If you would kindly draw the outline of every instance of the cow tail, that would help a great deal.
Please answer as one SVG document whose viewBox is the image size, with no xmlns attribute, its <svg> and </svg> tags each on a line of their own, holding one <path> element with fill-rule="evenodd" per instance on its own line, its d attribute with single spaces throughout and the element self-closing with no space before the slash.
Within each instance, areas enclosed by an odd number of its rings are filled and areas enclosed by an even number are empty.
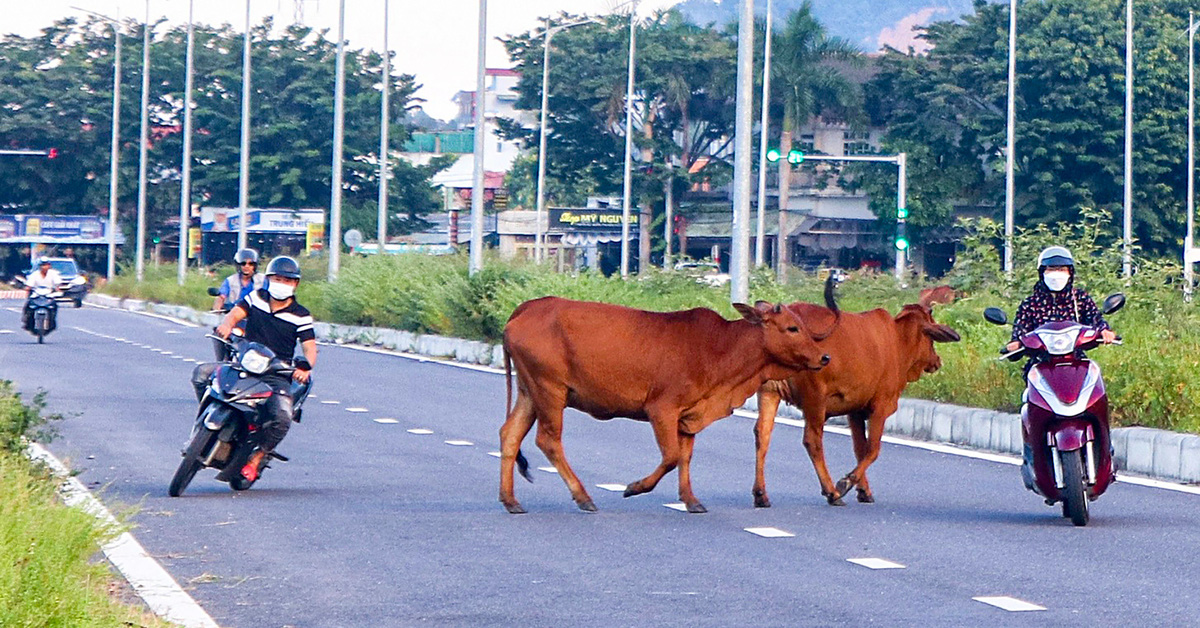
<svg viewBox="0 0 1200 628">
<path fill-rule="evenodd" d="M 835 282 L 833 274 L 831 272 L 825 283 L 824 294 L 825 305 L 834 314 L 834 320 L 828 329 L 821 333 L 812 335 L 813 340 L 820 341 L 827 339 L 833 333 L 840 321 L 840 310 L 836 302 L 834 292 Z"/>
<path fill-rule="evenodd" d="M 506 416 L 511 412 L 512 406 L 512 361 L 506 343 L 502 343 L 502 347 L 503 357 L 505 366 L 506 384 Z M 532 483 L 533 478 L 529 471 L 529 462 L 522 452 L 519 448 L 516 461 L 518 471 L 526 480 Z"/>
</svg>

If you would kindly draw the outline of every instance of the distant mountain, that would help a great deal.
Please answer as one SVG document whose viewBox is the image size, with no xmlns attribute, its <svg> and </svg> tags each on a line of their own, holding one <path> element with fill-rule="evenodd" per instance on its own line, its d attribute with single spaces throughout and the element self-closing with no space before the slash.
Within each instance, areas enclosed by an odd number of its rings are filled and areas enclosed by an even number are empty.
<svg viewBox="0 0 1200 628">
<path fill-rule="evenodd" d="M 944 20 L 956 19 L 965 14 L 973 13 L 974 0 L 812 0 L 814 15 L 826 28 L 830 35 L 841 37 L 860 47 L 865 52 L 877 51 L 884 43 L 903 50 L 914 44 L 913 27 Z M 717 24 L 722 25 L 736 20 L 739 0 L 686 0 L 675 6 L 692 22 L 699 25 Z M 803 0 L 773 0 L 773 11 L 777 25 L 790 14 L 802 5 Z M 765 15 L 766 0 L 755 0 L 756 14 Z"/>
</svg>

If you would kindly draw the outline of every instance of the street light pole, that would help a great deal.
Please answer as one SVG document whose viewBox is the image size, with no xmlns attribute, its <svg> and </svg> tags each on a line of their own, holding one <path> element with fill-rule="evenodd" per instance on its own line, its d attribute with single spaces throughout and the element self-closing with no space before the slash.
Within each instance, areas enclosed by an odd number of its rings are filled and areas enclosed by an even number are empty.
<svg viewBox="0 0 1200 628">
<path fill-rule="evenodd" d="M 768 162 L 767 162 L 769 115 L 771 51 L 773 28 L 773 19 L 772 10 L 773 0 L 767 0 L 767 9 L 765 31 L 761 116 L 760 125 L 760 145 L 759 158 L 757 230 L 755 261 L 756 268 L 765 265 L 765 226 L 766 192 Z"/>
<path fill-rule="evenodd" d="M 193 62 L 194 40 L 194 0 L 189 0 L 189 8 L 185 60 L 185 89 L 184 102 L 183 149 L 181 187 L 179 241 L 178 272 L 178 283 L 181 287 L 185 283 L 188 253 L 188 238 L 191 197 L 192 125 Z"/>
<path fill-rule="evenodd" d="M 338 37 L 336 57 L 335 94 L 331 198 L 330 229 L 328 236 L 329 247 L 328 278 L 330 282 L 336 281 L 339 269 L 341 240 L 341 215 L 344 137 L 344 93 L 345 73 L 344 46 L 345 0 L 339 0 L 338 29 Z"/>
<path fill-rule="evenodd" d="M 545 238 L 542 225 L 545 212 L 545 180 L 546 172 L 547 126 L 549 61 L 550 44 L 553 34 L 563 30 L 596 21 L 591 18 L 575 22 L 554 26 L 550 26 L 550 19 L 546 17 L 546 22 L 543 47 L 543 66 L 539 139 L 537 186 L 535 240 L 535 261 L 540 263 L 545 258 Z"/>
<path fill-rule="evenodd" d="M 381 116 L 381 125 L 379 159 L 379 180 L 377 237 L 380 256 L 385 253 L 387 226 L 388 198 L 389 140 L 389 102 L 391 82 L 390 50 L 388 44 L 389 14 L 389 0 L 384 0 L 383 31 L 383 54 Z"/>
<path fill-rule="evenodd" d="M 1194 254 L 1195 172 L 1194 149 L 1195 144 L 1194 131 L 1194 81 L 1195 77 L 1194 58 L 1195 37 L 1197 24 L 1194 19 L 1194 13 L 1189 11 L 1188 50 L 1188 113 L 1187 136 L 1188 149 L 1187 154 L 1187 227 L 1183 259 L 1184 267 L 1184 291 L 1185 301 L 1191 302 L 1193 296 L 1194 264 L 1195 259 Z"/>
<path fill-rule="evenodd" d="M 147 200 L 147 162 L 149 91 L 150 7 L 150 0 L 145 1 L 145 18 L 143 38 L 143 56 L 140 145 L 139 158 L 139 186 L 138 190 L 136 260 L 135 266 L 136 272 L 136 279 L 139 283 L 143 280 L 144 262 L 145 220 Z"/>
<path fill-rule="evenodd" d="M 238 246 L 239 250 L 247 246 L 247 219 L 249 184 L 250 116 L 251 82 L 251 33 L 250 0 L 246 0 L 242 82 L 241 132 L 239 175 L 239 215 Z"/>
<path fill-rule="evenodd" d="M 625 102 L 625 138 L 623 184 L 621 257 L 620 270 L 622 278 L 627 278 L 629 274 L 629 259 L 630 255 L 629 230 L 632 185 L 632 144 L 633 132 L 632 121 L 636 54 L 636 32 L 638 0 L 633 0 L 630 11 L 630 30 L 627 77 L 627 86 Z"/>
<path fill-rule="evenodd" d="M 487 0 L 479 0 L 476 91 L 474 97 L 474 163 L 471 212 L 472 229 L 470 247 L 469 273 L 473 275 L 482 270 L 483 264 L 484 196 L 484 167 L 486 122 L 485 113 L 487 18 Z"/>
<path fill-rule="evenodd" d="M 754 0 L 740 0 L 740 10 L 738 36 L 734 173 L 733 182 L 733 208 L 731 253 L 730 257 L 731 299 L 734 303 L 744 303 L 749 297 L 749 214 L 751 189 L 752 113 L 754 10 Z"/>
<path fill-rule="evenodd" d="M 1014 172 L 1015 154 L 1015 83 L 1017 11 L 1017 0 L 1010 0 L 1010 15 L 1008 51 L 1007 134 L 1006 155 L 1005 232 L 1004 257 L 1004 270 L 1007 278 L 1011 279 L 1013 270 L 1013 233 L 1015 193 L 1015 176 Z"/>
<path fill-rule="evenodd" d="M 1132 165 L 1133 139 L 1133 78 L 1134 64 L 1133 33 L 1133 0 L 1126 0 L 1126 11 L 1125 116 L 1124 192 L 1123 239 L 1123 277 L 1128 280 L 1132 274 L 1132 214 L 1133 178 Z"/>
</svg>

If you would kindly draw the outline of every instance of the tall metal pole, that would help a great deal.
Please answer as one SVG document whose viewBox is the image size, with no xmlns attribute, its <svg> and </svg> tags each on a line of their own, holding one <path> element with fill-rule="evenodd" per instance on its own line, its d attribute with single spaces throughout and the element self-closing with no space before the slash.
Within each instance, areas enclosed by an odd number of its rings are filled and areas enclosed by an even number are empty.
<svg viewBox="0 0 1200 628">
<path fill-rule="evenodd" d="M 344 46 L 345 0 L 339 0 L 338 33 L 336 60 L 334 123 L 332 166 L 331 203 L 329 243 L 328 281 L 336 281 L 339 269 L 341 240 L 341 214 L 343 167 L 344 133 L 344 87 L 345 77 Z"/>
<path fill-rule="evenodd" d="M 670 270 L 672 261 L 674 229 L 674 222 L 673 175 L 669 175 L 665 183 L 664 190 L 665 219 L 664 230 L 664 234 L 665 248 L 663 266 L 664 270 Z"/>
<path fill-rule="evenodd" d="M 1130 278 L 1132 273 L 1132 215 L 1133 179 L 1132 164 L 1133 140 L 1133 82 L 1134 60 L 1133 37 L 1133 0 L 1126 0 L 1126 25 L 1125 128 L 1124 191 L 1123 240 L 1123 277 Z"/>
<path fill-rule="evenodd" d="M 760 146 L 758 166 L 759 170 L 758 183 L 758 200 L 755 264 L 757 268 L 765 265 L 765 222 L 767 173 L 768 167 L 767 156 L 768 144 L 771 57 L 771 50 L 773 29 L 772 0 L 767 0 L 767 10 L 765 30 L 761 117 L 760 124 Z"/>
<path fill-rule="evenodd" d="M 549 18 L 546 18 L 544 39 L 542 85 L 539 136 L 538 171 L 537 177 L 535 233 L 535 261 L 541 263 L 543 256 L 543 237 L 542 222 L 545 209 L 544 199 L 545 195 L 545 187 L 547 132 L 548 85 L 549 70 L 548 72 L 550 44 L 552 32 Z"/>
<path fill-rule="evenodd" d="M 487 0 L 479 0 L 477 65 L 476 88 L 474 99 L 474 166 L 471 211 L 471 220 L 472 228 L 470 248 L 469 273 L 473 275 L 483 269 L 484 193 L 484 170 L 486 121 L 485 114 L 487 15 Z"/>
<path fill-rule="evenodd" d="M 1193 266 L 1195 195 L 1195 172 L 1194 149 L 1195 145 L 1194 128 L 1194 81 L 1195 77 L 1194 52 L 1196 25 L 1193 12 L 1189 11 L 1188 47 L 1188 63 L 1189 69 L 1188 78 L 1187 171 L 1187 227 L 1183 259 L 1184 269 L 1184 290 L 1185 300 L 1191 302 L 1193 294 L 1194 270 Z"/>
<path fill-rule="evenodd" d="M 239 180 L 239 214 L 238 249 L 246 248 L 247 244 L 247 219 L 249 183 L 250 117 L 251 83 L 251 35 L 250 0 L 246 0 L 242 79 L 241 140 L 240 151 Z"/>
<path fill-rule="evenodd" d="M 145 18 L 143 42 L 143 56 L 140 145 L 139 158 L 139 183 L 138 194 L 136 246 L 136 279 L 139 283 L 143 280 L 144 262 L 145 220 L 147 198 L 147 161 L 149 92 L 150 8 L 150 0 L 145 1 Z"/>
<path fill-rule="evenodd" d="M 905 231 L 907 210 L 906 210 L 907 170 L 906 153 L 902 152 L 897 155 L 896 161 L 898 168 L 897 206 L 898 226 L 898 233 L 900 237 L 906 237 Z M 909 246 L 897 247 L 895 269 L 895 276 L 897 280 L 902 279 L 905 266 L 906 256 Z"/>
<path fill-rule="evenodd" d="M 734 165 L 732 237 L 730 268 L 732 302 L 744 303 L 749 297 L 749 214 L 751 187 L 752 117 L 754 10 L 754 0 L 741 0 L 740 9 L 737 60 L 736 116 L 735 133 L 735 161 Z"/>
<path fill-rule="evenodd" d="M 189 0 L 189 11 L 185 60 L 185 81 L 182 170 L 180 209 L 178 272 L 178 284 L 182 286 L 185 282 L 188 255 L 189 251 L 188 238 L 191 198 L 192 126 L 193 59 L 194 43 L 194 0 Z"/>
<path fill-rule="evenodd" d="M 121 59 L 121 35 L 119 22 L 112 21 L 115 38 L 112 128 L 110 155 L 110 173 L 107 280 L 112 281 L 116 273 L 116 242 L 117 218 L 119 162 Z"/>
<path fill-rule="evenodd" d="M 1015 70 L 1016 58 L 1017 0 L 1010 0 L 1010 7 L 1007 110 L 1006 176 L 1005 215 L 1004 272 L 1011 279 L 1013 268 L 1013 233 L 1015 193 L 1015 176 L 1014 172 L 1015 148 L 1015 105 L 1016 75 Z"/>
<path fill-rule="evenodd" d="M 625 103 L 625 138 L 623 184 L 621 259 L 620 267 L 621 276 L 626 279 L 629 274 L 629 259 L 630 255 L 629 230 L 632 184 L 632 154 L 633 130 L 632 123 L 636 51 L 636 31 L 638 0 L 634 0 L 630 10 L 630 29 L 626 94 Z"/>
<path fill-rule="evenodd" d="M 384 0 L 383 33 L 383 56 L 381 114 L 381 125 L 379 159 L 379 179 L 377 240 L 379 244 L 379 253 L 384 255 L 387 233 L 389 146 L 389 100 L 391 84 L 390 65 L 390 52 L 388 44 L 389 14 L 389 0 Z"/>
</svg>

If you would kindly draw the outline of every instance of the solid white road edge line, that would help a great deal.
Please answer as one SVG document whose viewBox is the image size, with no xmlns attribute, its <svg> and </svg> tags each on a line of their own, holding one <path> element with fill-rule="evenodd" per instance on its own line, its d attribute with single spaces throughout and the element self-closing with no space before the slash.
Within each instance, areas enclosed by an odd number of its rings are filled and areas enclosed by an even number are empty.
<svg viewBox="0 0 1200 628">
<path fill-rule="evenodd" d="M 167 620 L 189 628 L 219 628 L 217 624 L 155 559 L 151 557 L 129 532 L 124 532 L 101 547 L 108 560 L 116 567 L 155 614 Z M 71 477 L 69 469 L 49 451 L 37 443 L 31 443 L 28 450 L 30 457 L 48 465 L 63 482 L 59 492 L 67 505 L 80 508 L 104 522 L 115 527 L 120 525 L 110 512 L 78 479 Z"/>
</svg>

